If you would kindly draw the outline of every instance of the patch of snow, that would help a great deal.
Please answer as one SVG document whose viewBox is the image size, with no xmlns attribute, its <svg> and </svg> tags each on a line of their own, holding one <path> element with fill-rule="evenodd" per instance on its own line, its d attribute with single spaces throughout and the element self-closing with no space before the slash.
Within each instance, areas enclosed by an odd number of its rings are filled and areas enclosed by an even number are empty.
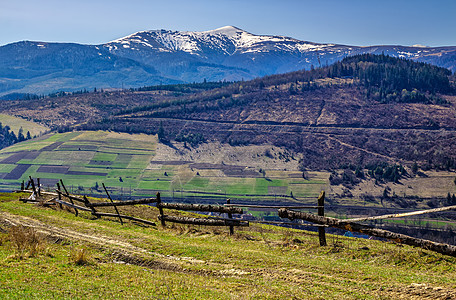
<svg viewBox="0 0 456 300">
<path fill-rule="evenodd" d="M 428 46 L 419 44 L 414 44 L 416 45 L 412 45 L 412 47 L 424 48 L 428 48 Z"/>
</svg>

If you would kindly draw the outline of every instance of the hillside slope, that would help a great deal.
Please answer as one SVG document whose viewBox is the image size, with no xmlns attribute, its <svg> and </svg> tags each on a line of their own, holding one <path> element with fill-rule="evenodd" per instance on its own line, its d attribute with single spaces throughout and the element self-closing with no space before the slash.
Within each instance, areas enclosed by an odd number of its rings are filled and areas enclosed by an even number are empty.
<svg viewBox="0 0 456 300">
<path fill-rule="evenodd" d="M 456 119 L 456 98 L 453 93 L 454 83 L 449 70 L 425 64 L 383 56 L 360 55 L 330 66 L 309 71 L 301 71 L 219 86 L 213 89 L 192 89 L 183 85 L 159 86 L 130 91 L 94 93 L 26 101 L 11 101 L 0 103 L 0 110 L 44 122 L 61 130 L 77 129 L 82 130 L 110 130 L 133 133 L 161 134 L 159 138 L 163 140 L 174 140 L 194 145 L 206 141 L 217 141 L 233 145 L 268 144 L 286 148 L 302 155 L 302 167 L 315 170 L 331 169 L 349 165 L 362 166 L 378 161 L 411 165 L 416 161 L 423 169 L 441 169 L 450 170 L 456 168 L 456 157 L 452 147 L 455 141 Z"/>
<path fill-rule="evenodd" d="M 286 299 L 292 297 L 310 299 L 334 298 L 345 299 L 452 299 L 456 296 L 454 288 L 456 283 L 454 268 L 456 259 L 420 249 L 379 241 L 328 235 L 328 247 L 319 247 L 316 233 L 253 224 L 246 229 L 237 228 L 235 236 L 229 236 L 224 228 L 208 228 L 188 226 L 139 226 L 131 222 L 121 225 L 116 220 L 94 219 L 90 214 L 83 212 L 77 217 L 65 210 L 46 208 L 18 202 L 19 194 L 0 194 L 0 253 L 1 263 L 0 274 L 2 295 L 8 298 L 45 298 L 49 297 L 76 298 L 130 298 L 147 299 L 154 297 L 185 299 L 203 298 L 220 299 L 254 299 L 263 298 Z M 132 214 L 155 221 L 159 212 L 153 207 L 144 206 L 139 209 L 130 210 L 125 207 L 119 208 L 123 213 Z M 24 247 L 19 252 L 12 241 L 22 232 L 36 236 L 30 246 L 15 242 Z M 28 226 L 28 230 L 21 231 L 21 226 Z"/>
</svg>

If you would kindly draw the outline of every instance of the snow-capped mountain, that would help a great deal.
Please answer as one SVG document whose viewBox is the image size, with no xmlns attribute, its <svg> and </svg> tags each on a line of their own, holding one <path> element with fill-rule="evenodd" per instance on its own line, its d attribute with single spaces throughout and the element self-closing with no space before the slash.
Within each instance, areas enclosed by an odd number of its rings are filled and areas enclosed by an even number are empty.
<svg viewBox="0 0 456 300">
<path fill-rule="evenodd" d="M 455 55 L 456 47 L 429 48 L 421 46 L 373 46 L 365 47 L 328 44 L 321 44 L 305 41 L 283 36 L 267 36 L 255 35 L 233 26 L 227 26 L 213 30 L 200 32 L 160 30 L 142 31 L 103 45 L 109 51 L 120 56 L 131 58 L 155 66 L 154 58 L 162 57 L 166 54 L 180 54 L 187 58 L 191 57 L 195 60 L 200 62 L 216 64 L 238 68 L 247 69 L 252 76 L 259 76 L 276 73 L 291 71 L 305 68 L 309 69 L 312 64 L 316 67 L 337 61 L 348 55 L 363 53 L 384 53 L 389 55 L 432 62 L 442 56 Z M 449 64 L 443 66 L 456 69 L 452 58 Z M 155 53 L 152 57 L 143 54 L 143 52 Z"/>
<path fill-rule="evenodd" d="M 157 60 L 175 53 L 187 61 L 190 57 L 197 62 L 227 66 L 246 70 L 247 74 L 243 73 L 236 79 L 254 77 L 310 67 L 314 60 L 318 63 L 317 52 L 328 51 L 332 53 L 343 53 L 341 47 L 333 44 L 320 44 L 297 40 L 289 37 L 279 36 L 262 36 L 253 34 L 232 26 L 227 26 L 213 30 L 200 32 L 184 32 L 165 30 L 142 31 L 103 45 L 108 50 L 117 55 L 134 59 L 152 65 L 160 70 L 161 63 Z M 183 64 L 179 61 L 178 65 Z"/>
<path fill-rule="evenodd" d="M 227 26 L 213 30 L 198 32 L 162 30 L 141 31 L 102 45 L 84 45 L 59 43 L 25 42 L 14 43 L 0 47 L 0 96 L 13 92 L 45 93 L 60 90 L 75 90 L 85 88 L 126 87 L 167 83 L 208 81 L 249 79 L 261 76 L 298 70 L 330 64 L 347 56 L 362 53 L 382 53 L 431 63 L 456 71 L 456 47 L 442 47 L 432 48 L 420 46 L 373 46 L 365 47 L 330 44 L 322 44 L 298 40 L 291 37 L 256 35 L 232 26 Z"/>
<path fill-rule="evenodd" d="M 213 30 L 200 32 L 183 32 L 166 30 L 142 31 L 111 42 L 104 45 L 110 50 L 117 50 L 121 48 L 136 50 L 144 49 L 144 47 L 154 48 L 163 52 L 181 51 L 208 59 L 207 52 L 211 50 L 216 53 L 227 56 L 244 53 L 258 53 L 278 50 L 292 52 L 317 51 L 333 45 L 329 44 L 319 44 L 300 41 L 292 38 L 281 36 L 261 36 L 252 34 L 238 28 L 231 26 L 227 26 Z"/>
</svg>

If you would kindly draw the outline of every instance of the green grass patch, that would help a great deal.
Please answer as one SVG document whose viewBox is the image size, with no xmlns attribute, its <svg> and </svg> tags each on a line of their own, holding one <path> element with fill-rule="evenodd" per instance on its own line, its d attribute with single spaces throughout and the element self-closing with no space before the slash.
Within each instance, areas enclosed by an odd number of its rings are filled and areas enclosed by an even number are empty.
<svg viewBox="0 0 456 300">
<path fill-rule="evenodd" d="M 92 160 L 95 153 L 86 151 L 47 151 L 45 152 L 41 152 L 39 156 L 33 161 L 34 164 L 45 165 L 59 165 L 80 166 L 84 166 L 88 164 Z"/>
<path fill-rule="evenodd" d="M 23 216 L 44 224 L 44 229 L 52 227 L 59 228 L 54 233 L 70 231 L 72 235 L 83 234 L 85 238 L 94 237 L 93 244 L 69 239 L 58 240 L 52 235 L 43 248 L 33 256 L 24 255 L 20 260 L 8 234 L 8 228 L 2 222 L 0 234 L 0 293 L 4 299 L 45 298 L 72 298 L 95 299 L 104 298 L 129 299 L 134 298 L 187 299 L 288 299 L 292 296 L 301 299 L 390 299 L 411 298 L 416 294 L 433 300 L 442 296 L 453 298 L 456 281 L 456 258 L 441 255 L 417 248 L 378 241 L 328 235 L 328 247 L 319 247 L 317 233 L 253 224 L 247 228 L 236 228 L 235 236 L 229 236 L 226 228 L 219 228 L 168 224 L 165 228 L 160 227 L 140 226 L 128 221 L 122 226 L 117 220 L 107 218 L 93 219 L 89 213 L 81 213 L 78 217 L 64 210 L 39 207 L 17 201 L 21 194 L 0 194 L 0 210 L 11 219 L 11 215 Z M 121 207 L 121 212 L 155 220 L 158 214 L 156 208 L 143 206 L 135 208 Z M 78 265 L 73 257 L 80 249 L 85 249 L 87 263 Z M 109 243 L 103 242 L 102 238 L 109 239 Z"/>
<path fill-rule="evenodd" d="M 198 176 L 194 176 L 184 187 L 186 189 L 191 190 L 196 189 L 200 189 L 207 188 L 210 181 L 209 179 L 202 177 Z"/>
<path fill-rule="evenodd" d="M 10 164 L 0 164 L 0 173 L 8 173 L 16 167 L 16 165 Z"/>
<path fill-rule="evenodd" d="M 170 190 L 171 188 L 171 183 L 170 181 L 156 180 L 154 181 L 141 181 L 138 186 L 139 189 L 162 190 Z"/>
<path fill-rule="evenodd" d="M 105 161 L 112 162 L 116 160 L 117 156 L 117 154 L 109 153 L 97 152 L 93 157 L 92 159 L 98 161 Z"/>
</svg>

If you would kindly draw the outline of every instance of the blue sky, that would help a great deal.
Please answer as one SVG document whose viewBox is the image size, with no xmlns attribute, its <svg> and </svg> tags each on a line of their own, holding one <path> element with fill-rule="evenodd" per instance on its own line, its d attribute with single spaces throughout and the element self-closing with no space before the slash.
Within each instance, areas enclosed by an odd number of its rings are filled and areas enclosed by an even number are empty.
<svg viewBox="0 0 456 300">
<path fill-rule="evenodd" d="M 431 1 L 413 0 L 384 0 L 380 1 L 360 0 L 323 0 L 319 1 L 295 0 L 232 0 L 228 1 L 206 0 L 160 0 L 78 0 L 74 1 L 60 0 L 0 0 L 0 45 L 23 40 L 70 42 L 90 44 L 100 44 L 141 30 L 162 29 L 201 31 L 213 29 L 227 25 L 233 25 L 255 34 L 283 35 L 314 42 L 327 42 L 352 45 L 365 45 L 396 44 L 407 45 L 420 44 L 430 46 L 456 45 L 456 0 L 437 0 Z"/>
</svg>

